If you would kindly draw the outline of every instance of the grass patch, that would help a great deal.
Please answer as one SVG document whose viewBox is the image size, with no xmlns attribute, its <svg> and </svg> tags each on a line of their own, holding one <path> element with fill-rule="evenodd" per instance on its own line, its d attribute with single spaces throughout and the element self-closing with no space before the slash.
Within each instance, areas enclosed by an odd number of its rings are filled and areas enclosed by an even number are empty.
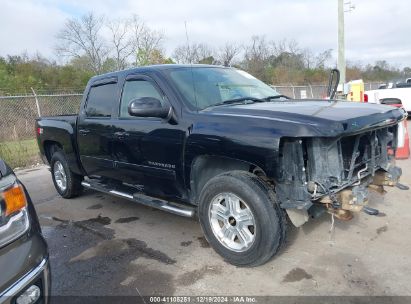
<svg viewBox="0 0 411 304">
<path fill-rule="evenodd" d="M 29 140 L 12 141 L 0 142 L 0 158 L 1 158 L 8 163 L 10 167 L 14 168 L 19 167 L 24 167 L 35 164 L 41 160 L 38 154 L 39 151 L 36 139 L 27 139 Z"/>
</svg>

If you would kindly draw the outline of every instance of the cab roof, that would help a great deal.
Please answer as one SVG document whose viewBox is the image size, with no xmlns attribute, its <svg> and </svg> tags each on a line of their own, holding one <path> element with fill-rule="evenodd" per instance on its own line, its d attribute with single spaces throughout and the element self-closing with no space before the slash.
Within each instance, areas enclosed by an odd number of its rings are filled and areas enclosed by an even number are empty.
<svg viewBox="0 0 411 304">
<path fill-rule="evenodd" d="M 204 68 L 221 68 L 226 69 L 231 67 L 220 66 L 220 65 L 197 64 L 159 64 L 157 65 L 151 65 L 139 67 L 131 68 L 123 70 L 111 72 L 94 76 L 90 80 L 94 81 L 100 79 L 112 77 L 121 76 L 125 74 L 129 74 L 135 72 L 135 73 L 147 71 L 160 71 L 174 69 L 181 69 Z"/>
</svg>

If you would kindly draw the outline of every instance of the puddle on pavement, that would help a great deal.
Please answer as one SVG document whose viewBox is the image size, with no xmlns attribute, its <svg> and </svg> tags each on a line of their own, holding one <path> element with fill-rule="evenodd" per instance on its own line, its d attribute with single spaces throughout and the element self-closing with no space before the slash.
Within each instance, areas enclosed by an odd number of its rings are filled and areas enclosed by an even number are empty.
<svg viewBox="0 0 411 304">
<path fill-rule="evenodd" d="M 80 221 L 74 221 L 73 224 L 74 225 L 82 229 L 83 230 L 88 231 L 103 238 L 104 239 L 109 239 L 113 238 L 114 232 L 114 230 L 104 227 L 105 226 L 110 224 L 111 223 L 111 219 L 107 217 L 103 217 L 99 215 L 98 217 Z"/>
<path fill-rule="evenodd" d="M 200 246 L 203 248 L 210 248 L 210 246 L 208 242 L 204 236 L 200 237 L 197 237 L 198 241 L 200 242 Z"/>
<path fill-rule="evenodd" d="M 307 273 L 304 269 L 300 268 L 295 268 L 290 271 L 290 272 L 286 274 L 283 280 L 283 282 L 295 282 L 300 281 L 304 279 L 312 279 L 313 277 L 312 275 Z"/>
<path fill-rule="evenodd" d="M 174 294 L 175 290 L 174 282 L 174 278 L 171 274 L 161 271 L 152 269 L 152 268 L 145 265 L 135 265 L 131 264 L 128 270 L 130 275 L 123 281 L 119 284 L 123 290 L 125 289 L 129 290 L 138 288 L 138 294 L 145 296 L 172 295 Z"/>
<path fill-rule="evenodd" d="M 102 194 L 98 194 L 94 196 L 100 200 L 105 200 L 106 197 Z"/>
<path fill-rule="evenodd" d="M 126 217 L 124 218 L 120 218 L 115 221 L 115 223 L 127 223 L 132 222 L 140 219 L 138 218 L 140 217 Z"/>
<path fill-rule="evenodd" d="M 109 225 L 111 223 L 111 219 L 108 217 L 103 217 L 100 215 L 99 214 L 96 218 L 92 218 L 84 221 L 76 222 L 79 223 L 98 223 L 104 225 Z"/>
<path fill-rule="evenodd" d="M 50 261 L 52 269 L 52 293 L 56 295 L 133 295 L 173 294 L 174 290 L 173 278 L 171 274 L 146 268 L 146 266 L 132 263 L 140 257 L 157 261 L 165 265 L 173 265 L 177 261 L 161 251 L 151 248 L 143 241 L 135 239 L 114 239 L 115 231 L 107 226 L 111 223 L 111 218 L 100 216 L 80 221 L 69 221 L 55 217 L 51 218 L 57 222 L 57 226 L 42 226 L 43 233 L 49 245 Z M 128 279 L 127 284 L 119 284 L 129 278 L 134 276 L 135 280 Z"/>
<path fill-rule="evenodd" d="M 51 218 L 52 220 L 64 223 L 68 223 L 69 221 L 70 220 L 61 219 L 57 217 L 53 216 Z"/>
<path fill-rule="evenodd" d="M 192 244 L 192 241 L 185 241 L 184 243 L 184 241 L 179 244 L 183 247 L 187 247 Z"/>
<path fill-rule="evenodd" d="M 376 230 L 377 234 L 380 235 L 382 233 L 387 231 L 388 230 L 388 226 L 386 225 L 385 225 L 377 229 Z"/>
<path fill-rule="evenodd" d="M 87 209 L 92 210 L 100 209 L 104 207 L 103 206 L 102 204 L 97 204 L 87 207 Z"/>
<path fill-rule="evenodd" d="M 71 259 L 70 262 L 73 262 L 83 260 L 87 260 L 99 256 L 103 256 L 111 260 L 113 257 L 134 256 L 134 259 L 141 257 L 152 259 L 157 261 L 169 265 L 177 262 L 162 252 L 151 248 L 143 241 L 138 240 L 134 239 L 113 239 L 111 240 L 105 240 L 97 244 L 97 245 L 86 250 L 79 255 Z"/>
<path fill-rule="evenodd" d="M 221 274 L 221 266 L 205 266 L 201 268 L 193 271 L 187 272 L 179 276 L 176 280 L 177 285 L 187 286 L 195 283 L 202 278 L 207 275 L 217 275 Z"/>
</svg>

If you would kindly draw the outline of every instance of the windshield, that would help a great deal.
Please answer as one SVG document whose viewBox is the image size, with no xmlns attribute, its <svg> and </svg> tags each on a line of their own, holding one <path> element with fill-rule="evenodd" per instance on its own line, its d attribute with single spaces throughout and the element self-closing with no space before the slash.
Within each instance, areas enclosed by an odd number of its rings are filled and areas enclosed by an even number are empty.
<svg viewBox="0 0 411 304">
<path fill-rule="evenodd" d="M 193 68 L 182 68 L 169 71 L 169 75 L 172 81 L 190 104 L 195 108 L 200 110 L 211 106 L 223 103 L 224 101 L 248 97 L 257 98 L 261 99 L 272 96 L 279 95 L 279 93 L 270 87 L 246 72 L 232 68 L 210 67 L 195 67 Z"/>
</svg>

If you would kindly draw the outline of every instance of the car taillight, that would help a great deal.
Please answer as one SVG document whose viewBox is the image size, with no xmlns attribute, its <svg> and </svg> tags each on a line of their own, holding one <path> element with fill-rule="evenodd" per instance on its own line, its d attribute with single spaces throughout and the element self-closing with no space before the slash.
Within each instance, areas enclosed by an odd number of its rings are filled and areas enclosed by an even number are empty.
<svg viewBox="0 0 411 304">
<path fill-rule="evenodd" d="M 364 102 L 367 103 L 368 101 L 368 94 L 364 94 Z"/>
<path fill-rule="evenodd" d="M 43 134 L 43 128 L 39 127 L 38 126 L 36 132 L 37 130 L 37 135 L 39 135 Z"/>
</svg>

